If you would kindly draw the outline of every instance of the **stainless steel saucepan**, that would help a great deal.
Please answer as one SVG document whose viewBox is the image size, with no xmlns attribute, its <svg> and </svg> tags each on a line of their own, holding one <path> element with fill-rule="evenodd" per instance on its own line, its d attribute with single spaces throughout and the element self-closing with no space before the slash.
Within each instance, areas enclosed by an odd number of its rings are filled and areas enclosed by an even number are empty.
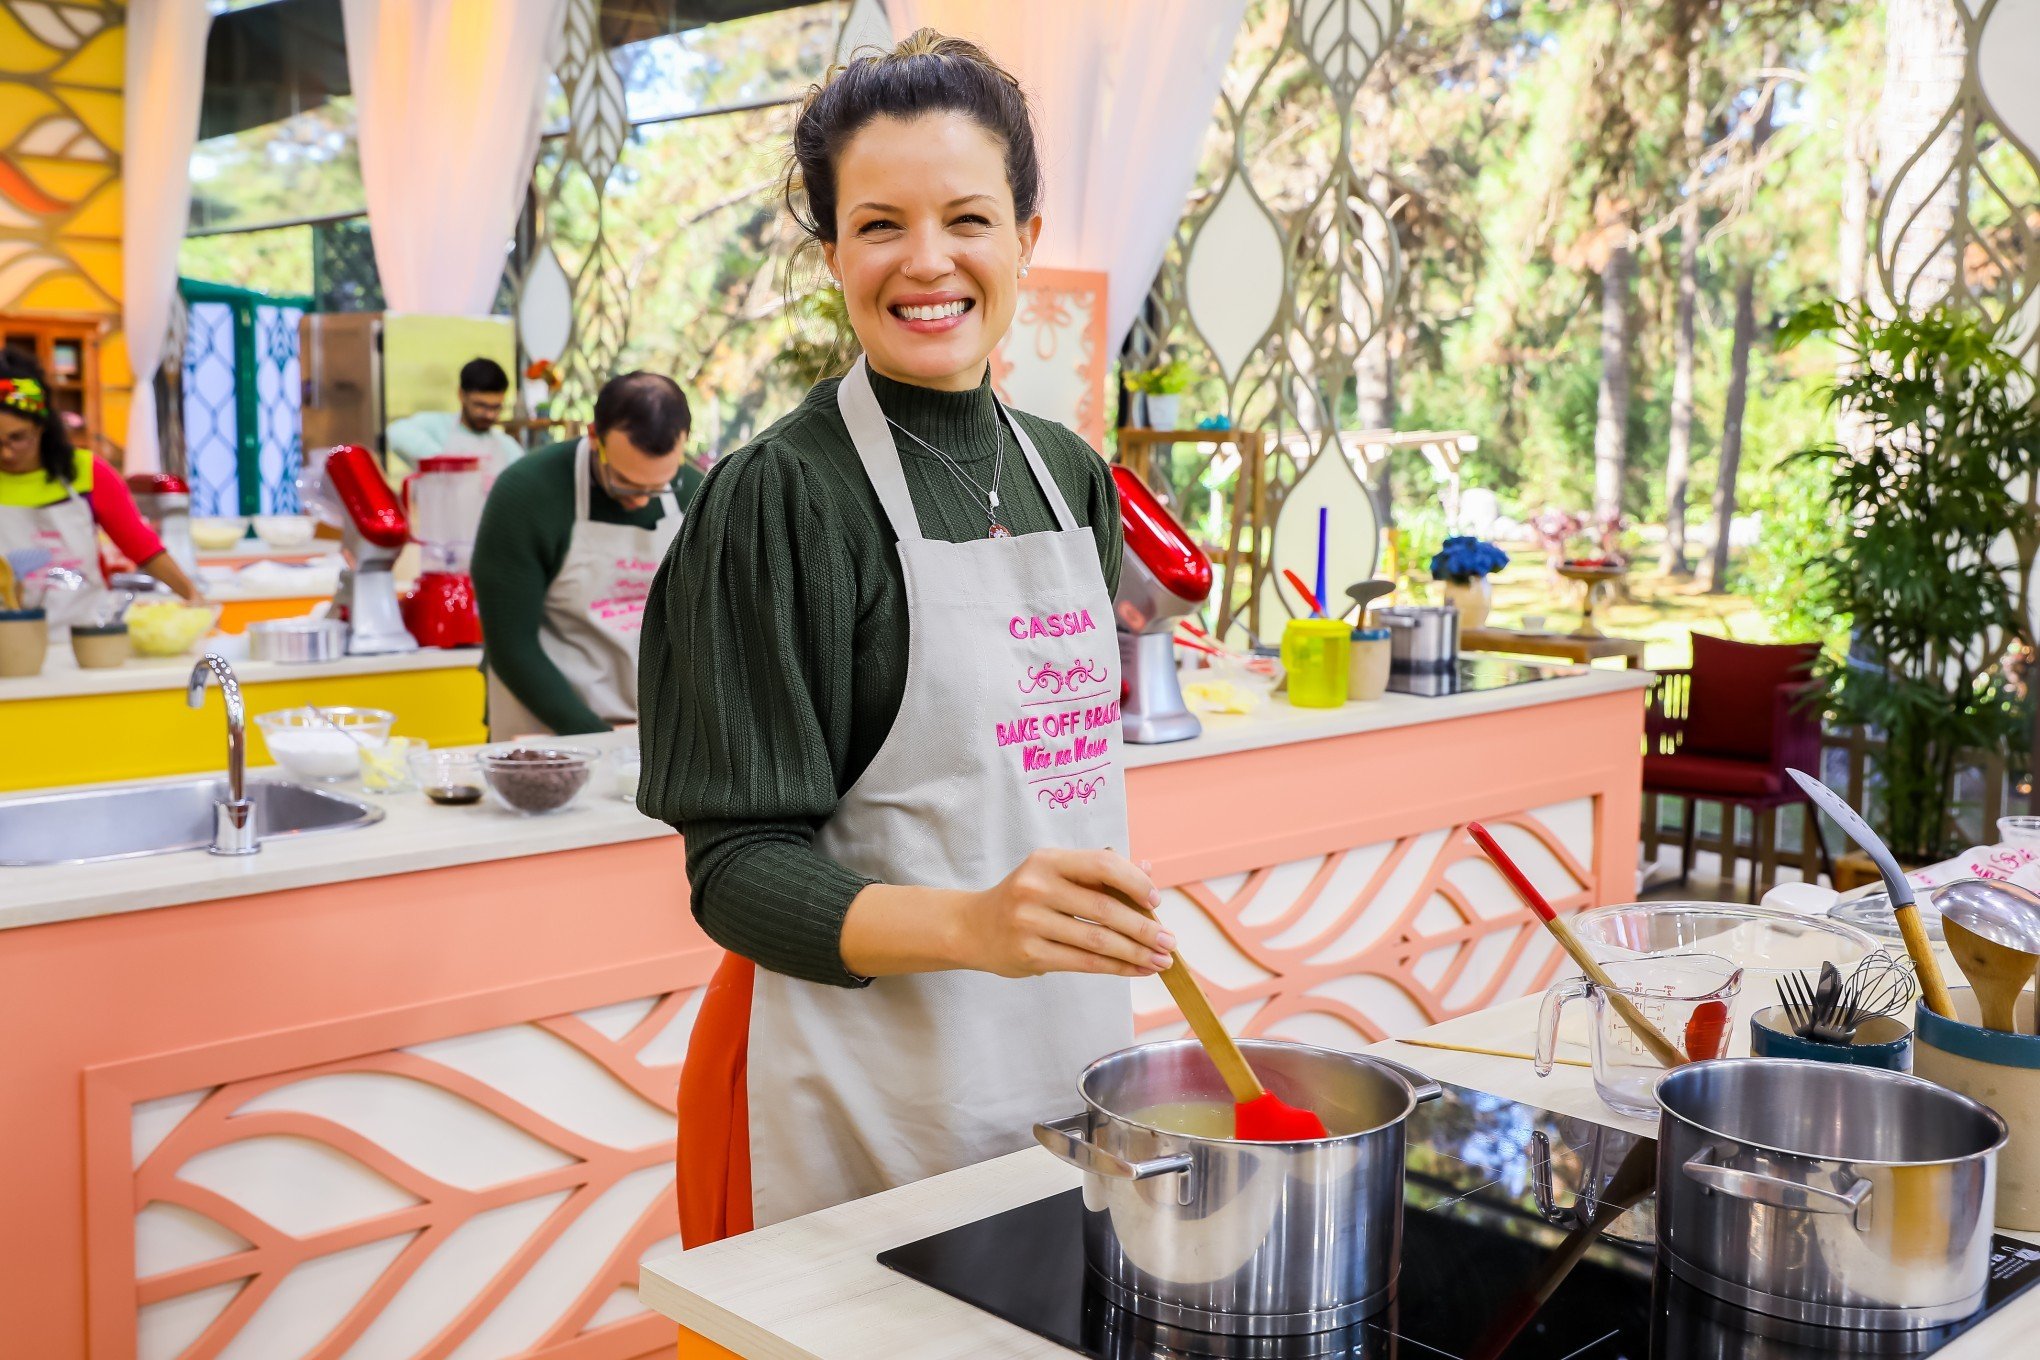
<svg viewBox="0 0 2040 1360">
<path fill-rule="evenodd" d="M 1825 1327 L 1896 1331 L 1925 1330 L 1966 1317 L 1981 1305 L 1988 1274 L 1998 1155 L 2008 1136 L 2005 1121 L 1981 1103 L 1918 1078 L 1875 1068 L 1780 1059 L 1735 1059 L 1689 1064 L 1660 1079 L 1658 1243 L 1661 1255 L 1675 1275 L 1720 1300 L 1788 1321 Z"/>
<path fill-rule="evenodd" d="M 1196 1040 L 1136 1045 L 1095 1062 L 1079 1079 L 1082 1113 L 1034 1126 L 1036 1137 L 1049 1151 L 1083 1171 L 1086 1263 L 1109 1301 L 1164 1325 L 1233 1336 L 1277 1336 L 1330 1330 L 1366 1317 L 1391 1298 L 1401 1250 L 1406 1121 L 1420 1103 L 1442 1094 L 1436 1082 L 1382 1059 L 1287 1043 L 1243 1040 L 1239 1044 L 1271 1093 L 1320 1115 L 1333 1136 L 1295 1143 L 1250 1143 L 1230 1140 L 1232 1097 Z"/>
</svg>

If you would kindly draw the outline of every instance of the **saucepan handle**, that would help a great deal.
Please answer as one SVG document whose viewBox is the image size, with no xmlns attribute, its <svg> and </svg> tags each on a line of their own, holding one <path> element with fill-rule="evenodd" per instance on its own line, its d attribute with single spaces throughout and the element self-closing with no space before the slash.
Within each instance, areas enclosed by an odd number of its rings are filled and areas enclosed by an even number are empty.
<svg viewBox="0 0 2040 1360">
<path fill-rule="evenodd" d="M 1403 1064 L 1367 1053 L 1366 1060 L 1392 1071 L 1407 1083 L 1416 1102 L 1420 1104 L 1439 1099 L 1443 1093 L 1442 1085 L 1435 1080 Z"/>
<path fill-rule="evenodd" d="M 1717 1149 L 1709 1146 L 1684 1164 L 1684 1173 L 1707 1190 L 1770 1207 L 1816 1213 L 1844 1213 L 1859 1217 L 1871 1194 L 1872 1182 L 1859 1177 L 1850 1177 L 1846 1187 L 1832 1187 L 1768 1173 L 1722 1165 L 1716 1159 Z"/>
<path fill-rule="evenodd" d="M 1064 1162 L 1085 1172 L 1116 1180 L 1135 1182 L 1178 1173 L 1182 1175 L 1182 1197 L 1185 1203 L 1190 1199 L 1193 1158 L 1187 1152 L 1141 1161 L 1129 1161 L 1099 1147 L 1086 1137 L 1086 1115 L 1080 1113 L 1062 1119 L 1035 1123 L 1033 1130 L 1036 1140 L 1046 1149 Z"/>
</svg>

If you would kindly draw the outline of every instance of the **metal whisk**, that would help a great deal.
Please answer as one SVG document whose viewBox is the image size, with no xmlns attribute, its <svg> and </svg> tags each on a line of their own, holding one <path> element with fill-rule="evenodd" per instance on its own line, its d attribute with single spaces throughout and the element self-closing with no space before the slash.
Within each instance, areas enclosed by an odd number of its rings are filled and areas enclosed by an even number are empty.
<svg viewBox="0 0 2040 1360">
<path fill-rule="evenodd" d="M 1852 971 L 1844 988 L 1844 1010 L 1848 1014 L 1851 1027 L 1870 1017 L 1902 1015 L 1913 1003 L 1918 993 L 1917 980 L 1910 960 L 1881 949 L 1864 957 Z"/>
<path fill-rule="evenodd" d="M 1778 979 L 1776 990 L 1795 1035 L 1814 1042 L 1848 1045 L 1861 1022 L 1871 1017 L 1898 1014 L 1911 1004 L 1916 990 L 1916 980 L 1909 963 L 1879 949 L 1861 960 L 1845 981 L 1832 963 L 1823 963 L 1818 984 L 1810 984 L 1804 973 L 1786 973 Z"/>
</svg>

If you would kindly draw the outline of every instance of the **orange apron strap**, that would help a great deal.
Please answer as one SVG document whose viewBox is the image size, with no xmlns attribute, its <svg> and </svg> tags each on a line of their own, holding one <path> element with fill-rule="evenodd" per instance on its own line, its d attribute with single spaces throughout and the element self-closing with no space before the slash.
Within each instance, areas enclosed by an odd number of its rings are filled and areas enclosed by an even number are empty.
<svg viewBox="0 0 2040 1360">
<path fill-rule="evenodd" d="M 750 1231 L 753 1225 L 746 1070 L 755 964 L 740 956 L 727 953 L 708 985 L 690 1039 L 679 1082 L 676 1187 L 683 1247 L 691 1248 Z"/>
</svg>

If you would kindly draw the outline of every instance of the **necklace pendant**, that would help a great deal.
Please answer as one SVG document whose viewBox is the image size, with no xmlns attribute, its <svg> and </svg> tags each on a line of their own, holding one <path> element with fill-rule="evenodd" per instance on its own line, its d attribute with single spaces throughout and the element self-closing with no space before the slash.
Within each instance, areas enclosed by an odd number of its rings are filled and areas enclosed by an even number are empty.
<svg viewBox="0 0 2040 1360">
<path fill-rule="evenodd" d="M 1012 536 L 1009 530 L 1002 524 L 993 519 L 988 532 L 988 537 L 992 539 L 1006 539 Z"/>
</svg>

